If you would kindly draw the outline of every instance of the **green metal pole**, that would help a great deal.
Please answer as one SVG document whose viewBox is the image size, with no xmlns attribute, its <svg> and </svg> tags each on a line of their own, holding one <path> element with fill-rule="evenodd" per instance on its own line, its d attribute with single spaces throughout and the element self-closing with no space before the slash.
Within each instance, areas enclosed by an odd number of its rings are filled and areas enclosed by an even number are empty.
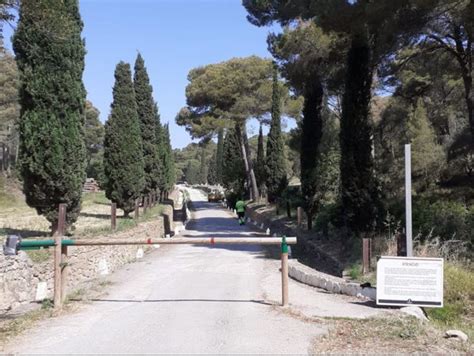
<svg viewBox="0 0 474 356">
<path fill-rule="evenodd" d="M 35 249 L 44 248 L 54 247 L 55 245 L 55 240 L 51 239 L 46 239 L 48 240 L 22 240 L 18 246 L 18 249 L 21 250 Z M 62 240 L 62 245 L 69 246 L 75 245 L 75 241 L 71 239 L 64 239 L 66 240 Z"/>
</svg>

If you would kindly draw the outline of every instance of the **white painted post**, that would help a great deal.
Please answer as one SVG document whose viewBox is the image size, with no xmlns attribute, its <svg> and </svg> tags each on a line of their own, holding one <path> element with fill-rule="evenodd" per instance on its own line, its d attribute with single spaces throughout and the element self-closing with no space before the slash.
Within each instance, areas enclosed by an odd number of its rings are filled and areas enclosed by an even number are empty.
<svg viewBox="0 0 474 356">
<path fill-rule="evenodd" d="M 412 212 L 411 189 L 411 145 L 406 143 L 405 148 L 405 191 L 406 213 L 406 246 L 407 256 L 409 257 L 413 256 L 412 233 Z"/>
</svg>

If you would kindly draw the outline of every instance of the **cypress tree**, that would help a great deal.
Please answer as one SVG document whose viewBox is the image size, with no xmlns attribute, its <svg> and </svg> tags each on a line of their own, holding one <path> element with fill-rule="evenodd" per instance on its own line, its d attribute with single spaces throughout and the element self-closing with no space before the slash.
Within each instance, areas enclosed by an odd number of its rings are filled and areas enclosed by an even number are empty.
<svg viewBox="0 0 474 356">
<path fill-rule="evenodd" d="M 167 123 L 162 130 L 163 134 L 162 136 L 163 138 L 163 153 L 162 160 L 163 164 L 164 182 L 164 191 L 168 193 L 173 187 L 175 183 L 176 175 L 174 162 L 174 158 L 170 141 L 169 126 Z"/>
<path fill-rule="evenodd" d="M 113 102 L 111 106 L 111 113 L 105 125 L 104 154 L 104 171 L 106 178 L 106 196 L 113 202 L 117 203 L 117 207 L 123 209 L 126 217 L 134 208 L 135 200 L 139 197 L 145 184 L 142 140 L 140 130 L 140 124 L 137 112 L 137 107 L 131 74 L 130 65 L 121 61 L 117 65 L 115 71 L 115 84 L 113 90 Z"/>
<path fill-rule="evenodd" d="M 216 166 L 216 182 L 217 184 L 221 184 L 223 183 L 222 179 L 223 173 L 223 149 L 224 139 L 223 137 L 224 133 L 222 127 L 218 132 L 217 148 L 216 153 L 216 158 L 215 162 Z"/>
<path fill-rule="evenodd" d="M 204 146 L 201 151 L 200 164 L 200 168 L 199 177 L 200 183 L 205 184 L 207 183 L 207 170 L 205 157 L 205 153 Z"/>
<path fill-rule="evenodd" d="M 319 202 L 316 196 L 318 188 L 318 173 L 320 169 L 320 152 L 319 147 L 321 142 L 323 125 L 322 112 L 323 88 L 321 82 L 318 78 L 312 78 L 305 87 L 304 92 L 304 97 L 303 118 L 301 128 L 301 152 L 300 156 L 301 168 L 301 186 L 308 223 L 308 230 L 312 230 L 312 222 L 314 214 L 317 210 Z"/>
<path fill-rule="evenodd" d="M 138 54 L 135 62 L 134 71 L 134 86 L 138 117 L 139 117 L 143 149 L 144 172 L 145 184 L 142 193 L 146 195 L 157 190 L 159 185 L 160 178 L 157 140 L 156 135 L 156 127 L 157 123 L 156 116 L 156 109 L 152 94 L 153 91 L 142 55 Z"/>
<path fill-rule="evenodd" d="M 260 124 L 258 140 L 257 151 L 257 155 L 256 160 L 254 165 L 255 169 L 255 173 L 260 193 L 263 195 L 265 183 L 265 156 L 263 138 L 262 124 Z"/>
<path fill-rule="evenodd" d="M 210 185 L 214 185 L 217 184 L 217 152 L 218 151 L 214 152 L 211 162 L 210 161 L 207 177 L 207 181 Z"/>
<path fill-rule="evenodd" d="M 366 35 L 361 34 L 353 37 L 347 58 L 347 70 L 344 93 L 342 103 L 342 111 L 340 135 L 341 159 L 340 163 L 341 177 L 341 200 L 345 224 L 351 232 L 358 236 L 363 232 L 369 231 L 373 226 L 377 213 L 378 205 L 375 178 L 373 172 L 372 143 L 372 128 L 369 121 L 369 106 L 371 95 L 372 72 L 371 61 L 371 53 Z"/>
<path fill-rule="evenodd" d="M 222 183 L 227 189 L 232 191 L 236 194 L 242 194 L 244 190 L 244 184 L 246 176 L 245 173 L 245 167 L 240 150 L 240 146 L 235 129 L 228 129 L 224 140 L 222 156 L 223 160 L 222 171 Z"/>
<path fill-rule="evenodd" d="M 241 153 L 240 146 L 235 129 L 228 129 L 223 144 L 223 173 L 222 177 L 224 186 L 235 194 L 238 195 L 242 194 L 244 190 L 244 182 L 246 178 L 244 162 Z"/>
<path fill-rule="evenodd" d="M 81 35 L 83 25 L 80 17 L 77 0 L 49 0 L 47 1 L 21 1 L 19 23 L 13 39 L 13 45 L 20 74 L 21 87 L 20 92 L 21 118 L 19 122 L 20 149 L 19 156 L 19 167 L 23 182 L 23 189 L 28 205 L 35 208 L 39 214 L 44 215 L 52 224 L 53 234 L 57 228 L 58 204 L 63 203 L 67 204 L 67 224 L 75 223 L 80 210 L 82 189 L 85 177 L 86 152 L 84 142 L 84 114 L 86 93 L 82 80 L 84 65 L 85 48 Z"/>
<path fill-rule="evenodd" d="M 155 101 L 154 108 L 155 124 L 156 152 L 157 156 L 156 157 L 157 177 L 158 181 L 158 187 L 157 187 L 160 191 L 160 196 L 162 191 L 164 193 L 165 185 L 165 177 L 163 157 L 164 153 L 164 129 L 162 125 L 160 120 L 160 116 L 157 103 Z"/>
<path fill-rule="evenodd" d="M 272 104 L 271 113 L 271 125 L 267 141 L 266 172 L 266 183 L 268 191 L 268 198 L 270 202 L 275 202 L 287 185 L 284 154 L 284 142 L 281 133 L 281 95 L 278 80 L 278 71 L 276 65 L 274 65 L 273 78 Z"/>
</svg>

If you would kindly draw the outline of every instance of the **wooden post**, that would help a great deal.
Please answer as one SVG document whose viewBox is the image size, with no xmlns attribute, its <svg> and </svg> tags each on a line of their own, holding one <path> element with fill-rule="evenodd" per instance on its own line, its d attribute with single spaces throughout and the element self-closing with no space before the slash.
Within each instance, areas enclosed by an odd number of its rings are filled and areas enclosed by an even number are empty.
<svg viewBox="0 0 474 356">
<path fill-rule="evenodd" d="M 62 247 L 62 238 L 64 234 L 65 230 L 66 204 L 59 204 L 58 221 L 58 225 L 55 237 L 54 264 L 54 309 L 60 309 L 62 305 L 62 293 L 63 289 L 62 284 L 62 270 L 61 266 L 63 265 L 62 256 L 63 252 Z"/>
<path fill-rule="evenodd" d="M 147 212 L 148 206 L 148 196 L 145 196 L 143 199 L 143 213 L 145 214 Z"/>
<path fill-rule="evenodd" d="M 285 236 L 283 237 L 281 245 L 281 266 L 282 288 L 282 306 L 284 307 L 288 305 L 288 247 Z"/>
<path fill-rule="evenodd" d="M 134 217 L 137 221 L 139 217 L 139 199 L 136 199 L 135 204 L 135 205 Z"/>
<path fill-rule="evenodd" d="M 371 269 L 371 239 L 369 238 L 364 238 L 362 239 L 363 245 L 363 274 L 368 273 Z"/>
<path fill-rule="evenodd" d="M 112 230 L 116 230 L 116 203 L 111 203 L 111 228 Z"/>
<path fill-rule="evenodd" d="M 303 211 L 302 207 L 297 207 L 297 227 L 300 228 L 301 228 L 302 224 L 302 221 Z"/>
<path fill-rule="evenodd" d="M 62 245 L 61 248 L 61 307 L 64 302 L 66 298 L 67 294 L 67 281 L 69 272 L 68 259 L 68 246 Z"/>
<path fill-rule="evenodd" d="M 397 256 L 407 256 L 406 241 L 406 239 L 403 233 L 399 232 L 397 232 L 395 236 L 396 236 L 397 246 Z"/>
</svg>

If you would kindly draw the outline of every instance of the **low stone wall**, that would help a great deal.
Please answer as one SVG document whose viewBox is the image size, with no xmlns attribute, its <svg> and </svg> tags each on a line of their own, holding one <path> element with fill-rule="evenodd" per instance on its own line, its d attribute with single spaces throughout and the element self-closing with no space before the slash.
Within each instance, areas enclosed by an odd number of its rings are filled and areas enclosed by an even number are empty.
<svg viewBox="0 0 474 356">
<path fill-rule="evenodd" d="M 327 253 L 310 238 L 314 237 L 307 232 L 303 231 L 283 225 L 277 221 L 273 221 L 259 213 L 254 207 L 250 206 L 247 211 L 246 214 L 251 220 L 256 222 L 256 226 L 265 230 L 269 227 L 271 235 L 275 233 L 279 236 L 285 235 L 288 236 L 298 236 L 298 244 L 293 248 L 294 254 L 306 264 L 318 270 L 335 276 L 342 277 L 344 268 L 341 263 L 331 255 Z"/>
<path fill-rule="evenodd" d="M 46 261 L 39 263 L 33 263 L 26 252 L 22 251 L 16 256 L 5 256 L 0 253 L 0 312 L 4 312 L 22 305 L 53 296 L 54 273 L 53 268 L 53 257 L 54 249 L 49 249 L 50 258 Z M 72 292 L 84 282 L 112 272 L 124 264 L 134 261 L 142 257 L 145 251 L 152 248 L 148 245 L 140 246 L 91 246 L 69 247 L 69 262 L 68 291 Z M 114 239 L 139 238 L 141 239 L 163 237 L 163 217 L 158 217 L 151 221 L 143 222 L 138 226 L 127 231 L 106 235 L 96 236 L 93 238 Z"/>
<path fill-rule="evenodd" d="M 298 236 L 298 248 L 303 250 L 313 256 L 313 260 L 310 267 L 294 259 L 289 259 L 289 276 L 294 279 L 302 283 L 315 287 L 324 289 L 332 293 L 339 294 L 343 294 L 356 297 L 360 297 L 375 300 L 376 296 L 376 289 L 371 287 L 363 288 L 358 284 L 349 282 L 338 276 L 342 276 L 342 267 L 338 261 L 324 252 L 312 241 L 305 236 L 301 236 L 303 233 L 288 228 L 281 230 L 278 229 L 278 225 L 266 218 L 262 216 L 254 209 L 251 206 L 246 213 L 252 223 L 263 230 L 270 229 L 271 233 L 276 232 L 278 236 L 285 234 L 288 236 Z"/>
</svg>

